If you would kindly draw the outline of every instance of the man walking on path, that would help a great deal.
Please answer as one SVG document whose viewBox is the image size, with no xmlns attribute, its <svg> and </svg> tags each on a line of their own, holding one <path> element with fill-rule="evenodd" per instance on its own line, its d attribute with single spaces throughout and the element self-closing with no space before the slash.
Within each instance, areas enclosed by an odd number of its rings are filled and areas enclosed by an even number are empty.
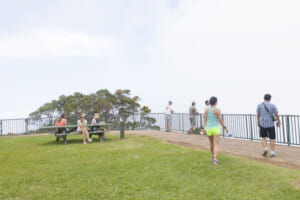
<svg viewBox="0 0 300 200">
<path fill-rule="evenodd" d="M 262 142 L 264 149 L 262 156 L 267 156 L 268 152 L 267 143 L 267 136 L 270 140 L 271 153 L 271 157 L 272 157 L 276 156 L 275 151 L 275 142 L 276 136 L 275 127 L 275 123 L 277 120 L 277 127 L 280 127 L 281 125 L 280 119 L 278 115 L 278 111 L 276 106 L 275 105 L 270 103 L 271 99 L 271 95 L 267 93 L 264 97 L 264 102 L 258 105 L 257 110 L 257 115 L 258 125 L 260 129 L 260 137 L 262 138 Z"/>
<path fill-rule="evenodd" d="M 195 106 L 197 104 L 194 102 L 192 102 L 192 106 L 189 109 L 189 115 L 190 125 L 191 125 L 189 130 L 188 133 L 191 134 L 193 133 L 194 129 L 194 128 L 196 125 L 196 114 L 198 114 L 198 112 Z"/>
<path fill-rule="evenodd" d="M 166 127 L 166 131 L 169 132 L 171 131 L 172 125 L 172 115 L 174 112 L 174 110 L 172 108 L 172 103 L 173 105 L 172 101 L 169 101 L 168 104 L 168 106 L 166 106 L 165 117 Z"/>
</svg>

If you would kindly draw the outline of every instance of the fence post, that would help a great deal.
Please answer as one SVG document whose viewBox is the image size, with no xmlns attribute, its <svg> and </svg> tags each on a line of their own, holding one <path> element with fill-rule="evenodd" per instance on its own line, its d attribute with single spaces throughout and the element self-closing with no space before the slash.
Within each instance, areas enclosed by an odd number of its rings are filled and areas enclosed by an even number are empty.
<svg viewBox="0 0 300 200">
<path fill-rule="evenodd" d="M 25 134 L 28 134 L 28 119 L 25 119 Z"/>
<path fill-rule="evenodd" d="M 283 115 L 281 119 L 282 124 L 283 138 L 283 143 L 285 144 L 286 143 L 285 136 L 285 131 L 286 133 L 285 126 L 285 121 Z"/>
<path fill-rule="evenodd" d="M 124 134 L 125 136 L 124 131 L 124 123 L 122 120 L 121 122 L 120 126 L 121 124 L 120 129 L 120 139 L 124 139 Z"/>
<path fill-rule="evenodd" d="M 198 115 L 200 116 L 200 131 L 202 128 L 202 114 Z"/>
<path fill-rule="evenodd" d="M 178 131 L 182 130 L 181 129 L 181 116 L 182 115 L 178 114 L 179 124 Z M 176 131 L 177 131 L 177 130 L 176 129 Z"/>
<path fill-rule="evenodd" d="M 184 133 L 184 114 L 180 114 L 182 115 L 182 130 Z"/>
<path fill-rule="evenodd" d="M 0 135 L 3 135 L 3 131 L 2 120 L 0 120 Z"/>
<path fill-rule="evenodd" d="M 249 139 L 248 128 L 248 116 L 246 114 L 245 117 L 246 127 L 247 139 Z"/>
<path fill-rule="evenodd" d="M 288 146 L 292 145 L 291 144 L 290 131 L 290 123 L 289 116 L 287 116 L 287 134 Z"/>
<path fill-rule="evenodd" d="M 225 132 L 224 128 L 222 129 L 223 139 L 225 136 Z M 224 122 L 224 115 L 222 113 L 221 117 L 223 122 Z"/>
<path fill-rule="evenodd" d="M 252 115 L 250 115 L 250 131 L 251 137 L 251 141 L 253 141 L 253 127 L 252 124 L 253 126 L 252 119 Z"/>
</svg>

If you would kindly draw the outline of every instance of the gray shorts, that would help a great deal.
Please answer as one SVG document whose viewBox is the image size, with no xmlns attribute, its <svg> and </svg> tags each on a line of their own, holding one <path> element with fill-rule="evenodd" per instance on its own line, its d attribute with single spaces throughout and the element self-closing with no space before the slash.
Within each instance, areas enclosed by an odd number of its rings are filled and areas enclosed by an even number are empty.
<svg viewBox="0 0 300 200">
<path fill-rule="evenodd" d="M 196 119 L 191 117 L 189 118 L 191 126 L 196 126 Z"/>
<path fill-rule="evenodd" d="M 170 115 L 166 115 L 165 117 L 166 125 L 171 125 L 172 123 L 172 116 Z"/>
</svg>

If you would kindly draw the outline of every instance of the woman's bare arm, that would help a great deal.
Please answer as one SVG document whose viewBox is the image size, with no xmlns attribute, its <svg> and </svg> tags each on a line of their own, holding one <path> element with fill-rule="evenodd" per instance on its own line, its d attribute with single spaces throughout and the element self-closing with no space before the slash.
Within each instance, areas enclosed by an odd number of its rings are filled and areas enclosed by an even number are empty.
<svg viewBox="0 0 300 200">
<path fill-rule="evenodd" d="M 221 125 L 226 131 L 228 134 L 228 130 L 222 119 L 222 115 L 220 110 L 218 109 L 216 109 L 216 112 L 219 122 Z"/>
<path fill-rule="evenodd" d="M 204 129 L 206 125 L 207 121 L 208 108 L 207 110 L 206 108 L 204 115 L 203 123 L 202 128 Z"/>
</svg>

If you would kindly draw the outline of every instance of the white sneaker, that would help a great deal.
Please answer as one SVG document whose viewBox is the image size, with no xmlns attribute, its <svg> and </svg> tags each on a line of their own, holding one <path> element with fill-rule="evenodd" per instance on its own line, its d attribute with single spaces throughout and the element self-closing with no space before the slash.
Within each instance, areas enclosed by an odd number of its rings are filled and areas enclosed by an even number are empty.
<svg viewBox="0 0 300 200">
<path fill-rule="evenodd" d="M 267 150 L 263 150 L 265 151 L 261 154 L 265 157 L 266 157 L 268 153 L 268 151 Z"/>
<path fill-rule="evenodd" d="M 87 144 L 84 140 L 83 144 Z"/>
<path fill-rule="evenodd" d="M 271 157 L 276 157 L 277 155 L 275 152 L 271 154 Z"/>
<path fill-rule="evenodd" d="M 92 142 L 92 139 L 88 139 L 88 142 Z"/>
</svg>

